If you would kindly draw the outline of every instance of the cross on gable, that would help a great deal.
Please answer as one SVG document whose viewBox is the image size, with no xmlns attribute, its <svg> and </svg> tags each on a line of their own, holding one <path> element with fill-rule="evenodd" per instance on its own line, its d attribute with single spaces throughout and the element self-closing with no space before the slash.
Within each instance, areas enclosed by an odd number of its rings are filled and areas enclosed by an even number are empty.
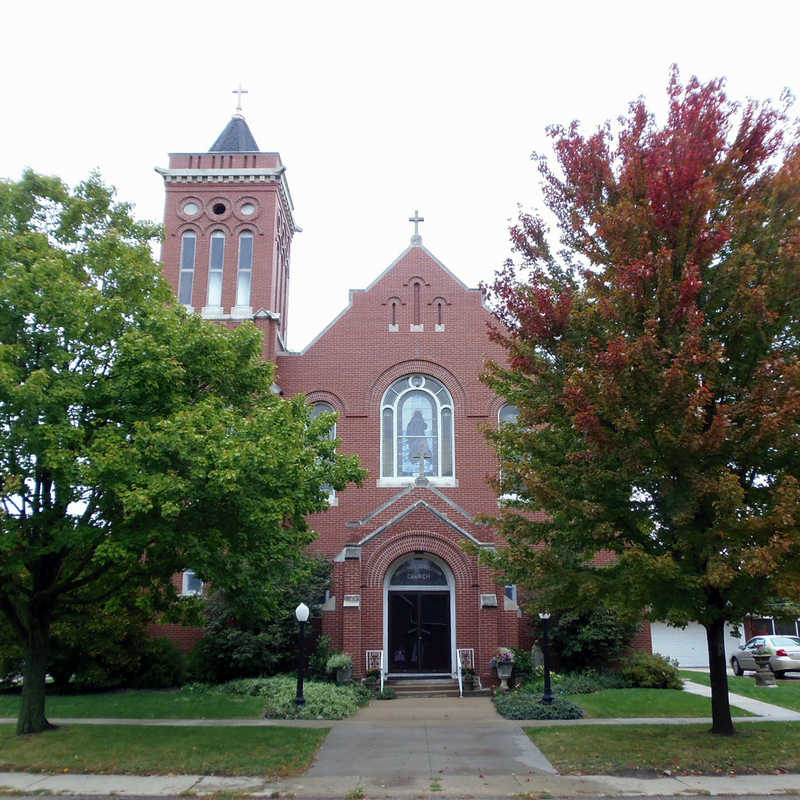
<svg viewBox="0 0 800 800">
<path fill-rule="evenodd" d="M 419 211 L 415 209 L 414 216 L 410 217 L 409 221 L 414 223 L 414 233 L 411 240 L 412 244 L 421 244 L 421 237 L 419 234 L 419 223 L 424 221 L 424 217 L 419 216 Z"/>
</svg>

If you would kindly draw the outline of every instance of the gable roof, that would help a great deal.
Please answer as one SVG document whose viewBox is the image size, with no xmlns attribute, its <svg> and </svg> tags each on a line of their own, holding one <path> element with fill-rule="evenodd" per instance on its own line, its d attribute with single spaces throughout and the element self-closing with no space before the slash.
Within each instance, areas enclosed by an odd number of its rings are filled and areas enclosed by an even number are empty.
<svg viewBox="0 0 800 800">
<path fill-rule="evenodd" d="M 415 249 L 421 251 L 439 268 L 459 286 L 466 292 L 484 294 L 480 288 L 469 287 L 422 244 L 413 242 L 364 289 L 350 289 L 348 303 L 301 351 L 284 351 L 279 354 L 283 356 L 302 356 L 308 351 L 352 309 L 354 296 L 368 293 L 383 279 L 388 275 Z M 489 310 L 482 299 L 483 307 Z"/>
</svg>

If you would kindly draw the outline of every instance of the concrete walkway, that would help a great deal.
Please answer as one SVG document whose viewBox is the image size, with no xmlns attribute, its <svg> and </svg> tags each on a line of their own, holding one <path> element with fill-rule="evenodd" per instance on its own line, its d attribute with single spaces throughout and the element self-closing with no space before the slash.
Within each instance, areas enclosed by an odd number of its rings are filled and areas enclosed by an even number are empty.
<svg viewBox="0 0 800 800">
<path fill-rule="evenodd" d="M 737 694 L 729 693 L 730 704 L 755 714 L 759 717 L 777 721 L 800 721 L 800 713 L 763 701 L 754 699 Z M 710 698 L 711 694 L 711 687 L 684 679 L 684 691 Z M 769 697 L 770 688 L 764 688 L 765 697 Z M 739 717 L 736 722 L 743 721 L 749 718 Z"/>
<path fill-rule="evenodd" d="M 353 797 L 378 798 L 461 797 L 488 798 L 533 795 L 559 797 L 690 795 L 741 795 L 800 794 L 800 775 L 704 776 L 633 778 L 610 776 L 559 776 L 521 728 L 546 725 L 684 724 L 710 722 L 699 718 L 670 718 L 558 721 L 512 721 L 501 718 L 488 698 L 439 699 L 411 698 L 386 702 L 373 702 L 352 718 L 340 721 L 210 720 L 118 720 L 57 719 L 56 724 L 106 724 L 236 726 L 289 725 L 299 727 L 328 727 L 332 730 L 306 776 L 269 781 L 266 777 L 74 775 L 47 775 L 23 773 L 0 773 L 0 790 L 26 794 L 55 793 L 89 795 L 151 796 L 204 795 L 227 792 L 257 797 L 338 798 Z M 798 712 L 732 694 L 730 703 L 760 716 L 738 718 L 736 723 L 800 720 Z M 707 696 L 708 687 L 687 681 L 686 690 Z"/>
</svg>

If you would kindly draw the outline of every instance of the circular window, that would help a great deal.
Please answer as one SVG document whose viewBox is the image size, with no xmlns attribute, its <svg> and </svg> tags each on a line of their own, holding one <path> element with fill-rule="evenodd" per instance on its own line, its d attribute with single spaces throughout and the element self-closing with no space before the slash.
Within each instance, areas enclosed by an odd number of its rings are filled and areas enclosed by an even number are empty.
<svg viewBox="0 0 800 800">
<path fill-rule="evenodd" d="M 241 206 L 241 213 L 246 216 L 250 216 L 254 214 L 256 210 L 255 204 L 250 203 L 246 203 Z"/>
<path fill-rule="evenodd" d="M 411 386 L 419 388 L 423 386 L 425 381 L 423 377 L 419 375 L 415 375 L 411 377 L 410 382 Z"/>
<path fill-rule="evenodd" d="M 193 215 L 197 214 L 199 210 L 199 206 L 194 202 L 189 201 L 183 206 L 183 210 L 185 214 L 189 215 Z"/>
<path fill-rule="evenodd" d="M 221 215 L 225 213 L 226 207 L 224 203 L 218 202 L 212 206 L 212 212 L 216 215 Z"/>
</svg>

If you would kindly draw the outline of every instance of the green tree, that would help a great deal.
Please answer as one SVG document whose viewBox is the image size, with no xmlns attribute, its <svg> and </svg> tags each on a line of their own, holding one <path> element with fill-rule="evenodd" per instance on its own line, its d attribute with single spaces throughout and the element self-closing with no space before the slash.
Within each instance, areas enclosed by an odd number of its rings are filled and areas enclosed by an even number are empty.
<svg viewBox="0 0 800 800">
<path fill-rule="evenodd" d="M 326 507 L 327 485 L 339 490 L 364 476 L 354 457 L 338 455 L 327 435 L 331 414 L 311 420 L 304 398 L 283 399 L 272 391 L 274 368 L 260 361 L 260 333 L 250 324 L 229 331 L 206 323 L 177 305 L 149 251 L 158 227 L 133 221 L 129 206 L 114 202 L 113 193 L 94 176 L 71 192 L 58 180 L 27 172 L 19 183 L 0 183 L 0 479 L 0 609 L 17 636 L 25 656 L 23 695 L 17 729 L 22 734 L 47 729 L 44 689 L 51 625 L 122 592 L 144 592 L 154 603 L 172 598 L 170 575 L 190 566 L 207 582 L 235 591 L 249 575 L 259 574 L 259 600 L 265 609 L 278 609 L 282 598 L 269 587 L 281 586 L 314 536 L 305 517 Z"/>
<path fill-rule="evenodd" d="M 732 734 L 723 639 L 724 625 L 778 598 L 800 595 L 800 219 L 800 147 L 785 108 L 752 102 L 739 106 L 726 99 L 721 81 L 680 83 L 676 69 L 669 84 L 669 119 L 659 127 L 642 100 L 632 103 L 615 132 L 609 123 L 585 137 L 576 125 L 552 128 L 557 167 L 538 157 L 547 205 L 557 220 L 563 249 L 556 255 L 549 246 L 546 226 L 538 216 L 523 214 L 511 233 L 517 258 L 497 274 L 491 293 L 501 323 L 492 334 L 508 351 L 508 363 L 489 366 L 486 382 L 519 408 L 518 420 L 491 434 L 502 463 L 502 483 L 517 496 L 496 522 L 510 544 L 494 561 L 516 581 L 538 592 L 537 608 L 586 610 L 602 603 L 628 613 L 646 610 L 652 619 L 683 625 L 695 619 L 707 630 L 712 689 L 713 733 Z"/>
</svg>

